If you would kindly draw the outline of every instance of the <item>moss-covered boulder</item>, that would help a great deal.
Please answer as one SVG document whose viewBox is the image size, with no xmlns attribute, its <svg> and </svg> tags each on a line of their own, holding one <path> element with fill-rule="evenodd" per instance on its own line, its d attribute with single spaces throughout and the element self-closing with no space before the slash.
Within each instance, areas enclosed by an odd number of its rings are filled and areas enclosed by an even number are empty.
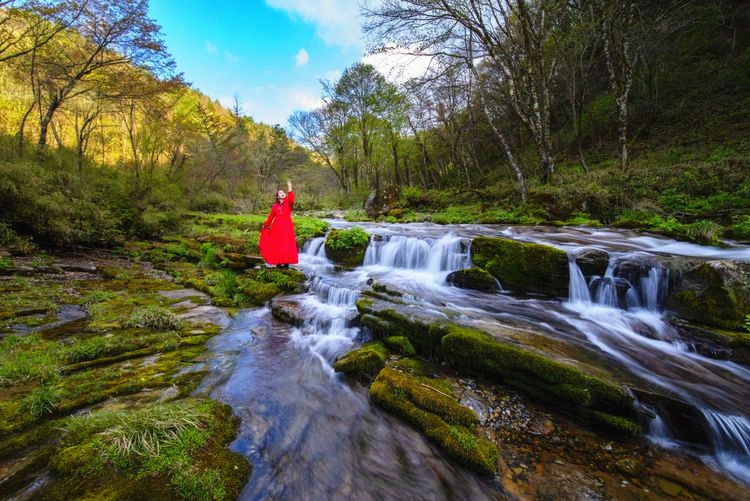
<svg viewBox="0 0 750 501">
<path fill-rule="evenodd" d="M 363 263 L 365 252 L 369 243 L 369 235 L 362 228 L 356 227 L 346 229 L 335 229 L 330 231 L 326 237 L 324 247 L 327 257 L 336 263 L 347 266 L 358 266 Z"/>
<path fill-rule="evenodd" d="M 404 305 L 389 302 L 373 297 L 361 298 L 357 303 L 357 307 L 360 314 L 360 325 L 369 329 L 373 336 L 377 339 L 385 339 L 392 336 L 402 336 L 407 338 L 419 354 L 431 357 L 439 354 L 440 344 L 440 338 L 443 334 L 441 330 L 432 327 L 435 317 L 421 308 L 417 305 Z"/>
<path fill-rule="evenodd" d="M 475 267 L 458 270 L 448 274 L 446 281 L 450 284 L 463 289 L 470 289 L 488 292 L 498 292 L 501 288 L 497 280 L 487 271 L 481 268 Z"/>
<path fill-rule="evenodd" d="M 414 426 L 430 440 L 444 450 L 449 455 L 464 464 L 482 473 L 493 474 L 497 471 L 497 450 L 494 444 L 477 432 L 478 419 L 474 411 L 461 405 L 456 399 L 430 386 L 428 382 L 412 377 L 391 369 L 383 369 L 372 384 L 370 390 L 370 397 L 373 403 L 402 418 Z"/>
<path fill-rule="evenodd" d="M 745 318 L 750 312 L 750 264 L 731 261 L 722 260 L 706 262 L 694 267 L 682 275 L 681 279 L 674 285 L 667 298 L 667 308 L 675 313 L 678 317 L 712 326 L 742 331 Z"/>
<path fill-rule="evenodd" d="M 350 375 L 356 379 L 368 381 L 375 377 L 384 366 L 387 353 L 384 345 L 378 341 L 372 343 L 368 343 L 357 349 L 351 351 L 336 360 L 333 366 L 334 370 Z"/>
<path fill-rule="evenodd" d="M 634 400 L 624 388 L 587 375 L 573 367 L 532 352 L 500 342 L 490 335 L 479 330 L 452 325 L 446 325 L 441 328 L 446 332 L 441 340 L 443 357 L 460 370 L 492 378 L 519 389 L 535 398 L 555 405 L 557 409 L 583 421 L 597 424 L 608 430 L 636 436 L 641 431 L 635 420 Z"/>
<path fill-rule="evenodd" d="M 559 249 L 545 245 L 520 242 L 506 238 L 479 237 L 472 240 L 470 257 L 475 265 L 486 270 L 499 280 L 504 289 L 522 293 L 540 293 L 557 297 L 568 297 L 569 269 L 567 253 Z"/>
<path fill-rule="evenodd" d="M 416 351 L 412 344 L 406 336 L 392 336 L 385 338 L 384 342 L 389 351 L 396 354 L 408 356 L 416 354 Z"/>
</svg>

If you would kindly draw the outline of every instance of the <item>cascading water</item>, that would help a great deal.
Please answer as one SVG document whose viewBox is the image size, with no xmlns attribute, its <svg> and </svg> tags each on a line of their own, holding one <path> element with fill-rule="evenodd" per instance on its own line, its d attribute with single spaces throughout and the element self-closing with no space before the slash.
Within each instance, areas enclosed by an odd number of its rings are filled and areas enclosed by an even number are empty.
<svg viewBox="0 0 750 501">
<path fill-rule="evenodd" d="M 436 274 L 453 271 L 468 267 L 470 263 L 470 257 L 463 239 L 449 233 L 438 239 L 425 239 L 399 235 L 382 237 L 371 242 L 366 251 L 363 266 L 377 266 L 425 271 Z"/>
<path fill-rule="evenodd" d="M 603 351 L 616 358 L 635 375 L 669 392 L 685 404 L 694 407 L 705 419 L 711 456 L 725 470 L 744 483 L 750 484 L 750 423 L 746 415 L 723 412 L 712 409 L 711 405 L 718 403 L 717 394 L 724 393 L 721 382 L 726 381 L 737 381 L 744 385 L 750 383 L 750 370 L 735 364 L 708 359 L 688 349 L 689 345 L 665 319 L 661 312 L 663 299 L 667 293 L 668 274 L 666 269 L 653 262 L 641 263 L 635 287 L 630 280 L 616 277 L 617 259 L 611 259 L 604 277 L 593 277 L 588 287 L 573 255 L 569 254 L 570 285 L 569 306 L 594 326 L 566 318 Z M 677 418 L 668 415 L 668 411 L 649 408 L 645 415 L 651 415 L 644 422 L 648 437 L 655 443 L 663 446 L 675 443 L 675 432 L 670 426 Z M 643 358 L 646 351 L 668 363 L 681 365 L 681 369 L 662 371 Z M 617 287 L 626 288 L 627 310 L 619 308 Z M 676 379 L 692 369 L 698 376 Z M 643 345 L 646 350 L 632 350 L 635 345 Z M 626 340 L 632 345 L 625 348 L 620 344 Z M 698 380 L 702 387 L 700 391 L 694 391 Z M 725 399 L 737 398 L 724 392 Z M 608 333 L 617 334 L 615 339 Z"/>
<path fill-rule="evenodd" d="M 520 336 L 546 336 L 558 343 L 572 346 L 621 378 L 623 383 L 654 391 L 636 395 L 652 417 L 647 423 L 653 442 L 684 449 L 686 437 L 672 413 L 659 401 L 647 401 L 650 394 L 662 395 L 694 411 L 693 419 L 704 422 L 706 440 L 697 447 L 723 470 L 750 486 L 750 460 L 747 441 L 750 394 L 750 369 L 725 360 L 711 359 L 685 348 L 685 342 L 665 318 L 662 304 L 669 275 L 650 256 L 665 249 L 682 255 L 750 260 L 750 248 L 720 250 L 616 231 L 458 225 L 389 225 L 356 223 L 372 235 L 363 266 L 348 271 L 333 265 L 326 257 L 322 238 L 310 240 L 301 254 L 299 268 L 310 277 L 310 291 L 284 299 L 298 304 L 305 320 L 296 328 L 274 321 L 267 310 L 239 315 L 226 337 L 215 338 L 236 361 L 236 370 L 213 394 L 231 404 L 242 420 L 242 430 L 232 447 L 250 457 L 256 470 L 241 498 L 256 499 L 267 497 L 345 498 L 356 493 L 360 499 L 452 499 L 494 499 L 506 497 L 496 486 L 446 462 L 419 434 L 369 405 L 365 389 L 344 381 L 329 367 L 336 357 L 365 340 L 357 324 L 355 301 L 371 279 L 403 293 L 399 301 L 422 312 L 491 331 L 497 325 Z M 468 241 L 473 237 L 499 235 L 562 247 L 570 253 L 570 301 L 463 290 L 445 283 L 448 272 L 471 266 Z M 605 247 L 613 258 L 608 272 L 588 284 L 572 256 L 586 246 Z M 355 224 L 335 221 L 335 228 L 346 228 Z"/>
</svg>

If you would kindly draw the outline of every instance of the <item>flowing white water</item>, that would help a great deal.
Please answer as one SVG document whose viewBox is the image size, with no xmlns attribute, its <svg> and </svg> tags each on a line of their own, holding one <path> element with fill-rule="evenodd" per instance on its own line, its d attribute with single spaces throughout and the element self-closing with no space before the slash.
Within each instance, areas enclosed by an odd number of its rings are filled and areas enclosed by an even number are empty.
<svg viewBox="0 0 750 501">
<path fill-rule="evenodd" d="M 314 487 L 314 495 L 325 497 L 345 496 L 353 484 L 362 487 L 373 480 L 386 497 L 465 498 L 479 492 L 478 498 L 499 497 L 455 470 L 448 474 L 419 439 L 400 430 L 396 439 L 407 451 L 421 451 L 400 478 L 391 445 L 361 458 L 348 450 L 370 450 L 375 442 L 393 443 L 393 436 L 359 397 L 355 398 L 330 367 L 334 359 L 366 339 L 357 325 L 356 299 L 371 279 L 402 292 L 403 307 L 438 318 L 448 318 L 487 330 L 499 329 L 525 336 L 543 336 L 571 345 L 601 363 L 601 369 L 622 377 L 623 383 L 668 396 L 691 408 L 705 420 L 710 444 L 703 444 L 705 453 L 720 469 L 750 486 L 750 460 L 747 443 L 750 408 L 750 371 L 746 366 L 706 357 L 686 348 L 690 345 L 665 318 L 662 305 L 669 277 L 650 257 L 667 249 L 686 256 L 732 257 L 750 262 L 750 249 L 738 246 L 722 249 L 703 247 L 625 232 L 568 228 L 558 229 L 463 225 L 386 225 L 357 223 L 372 235 L 363 266 L 350 271 L 337 268 L 326 258 L 322 238 L 310 241 L 300 255 L 300 267 L 310 278 L 310 292 L 293 297 L 304 311 L 305 323 L 278 337 L 258 326 L 247 363 L 227 387 L 228 398 L 243 419 L 243 437 L 234 445 L 262 464 L 243 498 L 260 499 L 265 492 L 288 497 Z M 468 238 L 499 235 L 556 246 L 572 254 L 584 247 L 606 250 L 612 257 L 609 270 L 589 284 L 572 257 L 570 265 L 570 299 L 518 298 L 511 295 L 464 290 L 445 284 L 448 272 L 471 266 Z M 684 437 L 675 438 L 675 418 L 656 406 L 647 425 L 652 441 L 663 446 L 685 448 Z M 283 466 L 292 453 L 319 461 L 321 469 L 301 462 L 297 473 Z M 434 482 L 434 476 L 451 479 L 450 495 Z M 336 220 L 333 227 L 344 228 L 356 225 Z M 296 487 L 280 492 L 280 481 Z M 367 471 L 371 476 L 364 481 L 359 476 Z M 370 436 L 368 426 L 378 431 Z"/>
<path fill-rule="evenodd" d="M 750 384 L 750 369 L 731 363 L 711 359 L 687 351 L 688 344 L 681 340 L 674 328 L 667 323 L 660 312 L 662 299 L 666 296 L 666 270 L 657 266 L 647 266 L 637 287 L 624 280 L 619 282 L 622 287 L 626 282 L 631 298 L 627 312 L 619 309 L 611 291 L 602 292 L 607 283 L 615 283 L 613 259 L 605 275 L 610 281 L 592 280 L 592 286 L 597 292 L 595 305 L 587 296 L 584 277 L 572 256 L 569 260 L 570 276 L 570 293 L 569 308 L 580 315 L 579 321 L 570 317 L 561 318 L 586 335 L 588 339 L 604 352 L 609 354 L 633 374 L 669 392 L 698 410 L 705 417 L 714 460 L 731 475 L 750 486 L 750 423 L 747 416 L 747 399 L 750 395 L 744 388 L 733 386 Z M 668 424 L 669 420 L 656 411 L 652 423 L 647 421 L 648 436 L 657 444 L 672 444 L 673 433 Z M 739 396 L 742 402 L 730 402 Z M 724 408 L 724 412 L 715 409 Z"/>
</svg>

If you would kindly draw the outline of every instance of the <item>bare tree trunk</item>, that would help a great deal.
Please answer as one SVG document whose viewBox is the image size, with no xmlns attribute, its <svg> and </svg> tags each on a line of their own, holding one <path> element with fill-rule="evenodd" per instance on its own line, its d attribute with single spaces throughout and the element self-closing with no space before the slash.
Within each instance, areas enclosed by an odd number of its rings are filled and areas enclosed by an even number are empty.
<svg viewBox="0 0 750 501">
<path fill-rule="evenodd" d="M 515 157 L 505 136 L 497 127 L 494 123 L 493 117 L 488 106 L 484 90 L 475 67 L 471 58 L 471 49 L 467 63 L 477 83 L 481 103 L 484 113 L 493 132 L 500 141 L 509 163 L 515 174 L 519 187 L 522 203 L 527 202 L 527 189 L 525 179 L 521 169 Z"/>
</svg>

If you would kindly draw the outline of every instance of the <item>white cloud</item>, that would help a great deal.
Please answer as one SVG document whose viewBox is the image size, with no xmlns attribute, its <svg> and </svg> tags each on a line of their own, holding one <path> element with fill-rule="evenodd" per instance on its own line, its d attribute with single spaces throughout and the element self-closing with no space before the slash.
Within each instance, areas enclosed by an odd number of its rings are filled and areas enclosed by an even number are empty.
<svg viewBox="0 0 750 501">
<path fill-rule="evenodd" d="M 299 68 L 307 64 L 309 60 L 309 55 L 303 47 L 297 54 L 295 58 L 296 62 L 294 67 Z"/>
<path fill-rule="evenodd" d="M 330 70 L 326 72 L 323 76 L 323 80 L 327 81 L 334 82 L 338 81 L 341 77 L 342 75 L 342 71 L 338 69 L 334 69 L 336 70 Z"/>
<path fill-rule="evenodd" d="M 319 88 L 307 88 L 298 86 L 286 87 L 263 86 L 238 92 L 240 96 L 244 94 L 250 97 L 240 97 L 239 99 L 244 113 L 251 117 L 257 122 L 262 122 L 270 125 L 279 124 L 285 127 L 288 119 L 294 111 L 301 110 L 309 111 L 322 106 Z M 218 98 L 223 106 L 230 108 L 234 105 L 235 96 L 229 97 Z"/>
<path fill-rule="evenodd" d="M 206 49 L 209 54 L 213 54 L 216 53 L 217 49 L 216 46 L 209 41 L 206 41 L 205 45 L 206 47 Z"/>
<path fill-rule="evenodd" d="M 316 35 L 330 46 L 351 47 L 362 47 L 362 38 L 358 2 L 351 0 L 265 0 L 267 5 L 272 8 L 284 11 L 294 16 L 298 16 L 306 22 L 314 24 L 316 28 Z"/>
<path fill-rule="evenodd" d="M 412 78 L 422 77 L 425 74 L 433 60 L 431 56 L 424 56 L 400 53 L 395 49 L 388 52 L 382 52 L 373 54 L 369 54 L 363 57 L 362 61 L 373 66 L 390 81 L 396 83 L 403 83 Z"/>
</svg>

